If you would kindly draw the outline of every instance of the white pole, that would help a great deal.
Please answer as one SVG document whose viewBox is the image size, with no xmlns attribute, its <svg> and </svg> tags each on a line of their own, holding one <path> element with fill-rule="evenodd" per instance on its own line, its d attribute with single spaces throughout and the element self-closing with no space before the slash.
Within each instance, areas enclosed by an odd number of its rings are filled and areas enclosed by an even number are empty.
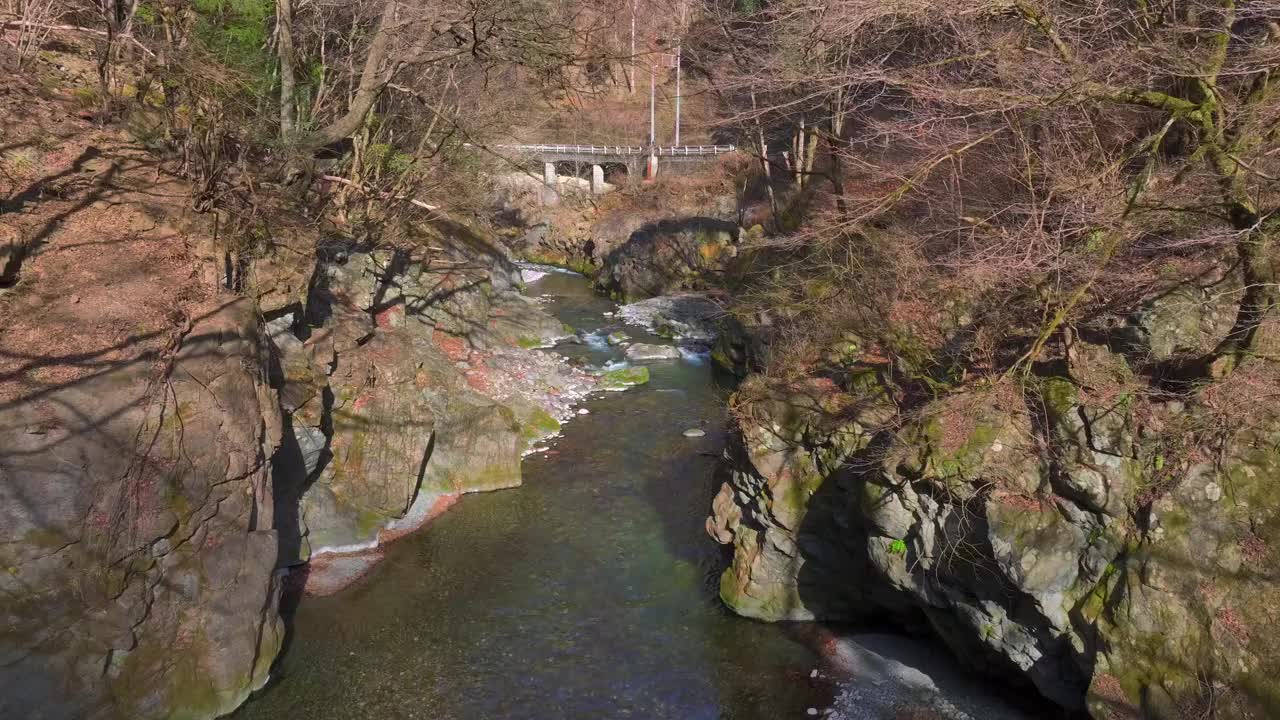
<svg viewBox="0 0 1280 720">
<path fill-rule="evenodd" d="M 655 101 L 656 103 L 655 67 L 656 61 L 651 61 L 650 66 L 650 83 L 651 87 L 650 98 L 650 127 L 649 142 L 651 146 L 655 144 L 656 140 L 656 129 L 655 125 L 656 121 Z"/>
<path fill-rule="evenodd" d="M 675 108 L 675 122 L 674 145 L 679 147 L 680 143 L 680 123 L 681 101 L 681 47 L 677 45 L 676 62 L 676 85 Z"/>
<path fill-rule="evenodd" d="M 631 95 L 635 93 L 635 69 L 634 65 L 636 56 L 635 31 L 636 30 L 635 7 L 635 0 L 632 0 L 631 7 L 631 41 L 629 65 L 628 71 L 630 79 L 629 86 Z"/>
<path fill-rule="evenodd" d="M 680 5 L 679 41 L 676 54 L 676 84 L 674 145 L 678 147 L 680 143 L 681 88 L 682 56 L 682 48 L 683 34 L 685 30 L 686 14 L 685 2 L 681 0 Z"/>
<path fill-rule="evenodd" d="M 656 153 L 656 87 L 655 83 L 656 69 L 656 60 L 650 57 L 650 83 L 651 87 L 650 98 L 650 126 L 648 179 L 652 180 L 656 179 L 657 162 Z"/>
</svg>

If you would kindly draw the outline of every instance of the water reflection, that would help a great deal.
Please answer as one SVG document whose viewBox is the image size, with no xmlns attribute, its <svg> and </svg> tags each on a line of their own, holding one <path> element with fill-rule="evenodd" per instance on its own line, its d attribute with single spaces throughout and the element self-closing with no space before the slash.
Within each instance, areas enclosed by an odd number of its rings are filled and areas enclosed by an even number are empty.
<svg viewBox="0 0 1280 720">
<path fill-rule="evenodd" d="M 600 394 L 587 404 L 591 412 L 568 423 L 548 453 L 527 458 L 522 488 L 468 497 L 420 533 L 387 547 L 387 559 L 358 585 L 330 598 L 307 598 L 295 612 L 293 643 L 277 669 L 278 680 L 234 716 L 241 720 L 295 716 L 314 718 L 771 718 L 803 716 L 806 707 L 825 704 L 829 692 L 808 682 L 815 655 L 787 626 L 759 624 L 727 614 L 715 596 L 724 555 L 703 531 L 725 419 L 723 395 L 706 364 L 670 360 L 651 363 L 651 384 L 625 392 Z M 591 294 L 582 277 L 553 273 L 532 282 L 530 292 L 549 297 L 549 308 L 563 321 L 585 332 L 612 326 L 612 304 Z M 559 351 L 597 365 L 621 355 L 611 347 L 564 345 Z M 689 439 L 681 433 L 692 426 L 705 429 L 706 437 Z M 664 342 L 630 327 L 627 333 L 646 342 Z"/>
</svg>

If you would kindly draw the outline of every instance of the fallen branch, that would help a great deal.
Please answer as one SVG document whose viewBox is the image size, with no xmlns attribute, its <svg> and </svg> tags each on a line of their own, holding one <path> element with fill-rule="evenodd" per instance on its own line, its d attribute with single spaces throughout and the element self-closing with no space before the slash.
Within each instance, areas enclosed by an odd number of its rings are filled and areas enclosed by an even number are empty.
<svg viewBox="0 0 1280 720">
<path fill-rule="evenodd" d="M 365 193 L 374 195 L 382 199 L 390 199 L 409 202 L 414 205 L 430 211 L 438 211 L 439 208 L 416 199 L 401 195 L 396 195 L 386 192 L 377 191 L 363 185 L 341 177 L 329 175 L 321 175 L 320 178 L 324 180 L 335 182 L 351 187 Z"/>
<path fill-rule="evenodd" d="M 109 35 L 106 31 L 81 26 L 69 25 L 52 25 L 20 20 L 7 20 L 0 27 L 4 29 L 25 27 L 30 28 L 57 31 L 79 32 L 101 36 Z M 123 34 L 119 37 L 130 41 L 150 57 L 155 58 L 155 54 L 144 45 L 135 37 L 130 34 Z"/>
</svg>

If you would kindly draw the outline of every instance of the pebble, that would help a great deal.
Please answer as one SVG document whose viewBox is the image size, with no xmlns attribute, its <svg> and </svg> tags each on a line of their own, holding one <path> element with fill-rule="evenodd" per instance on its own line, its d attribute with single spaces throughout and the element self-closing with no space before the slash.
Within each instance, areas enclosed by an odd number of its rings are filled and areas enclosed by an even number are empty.
<svg viewBox="0 0 1280 720">
<path fill-rule="evenodd" d="M 1223 490 L 1221 486 L 1214 482 L 1209 482 L 1204 488 L 1205 496 L 1208 501 L 1216 503 L 1223 497 Z"/>
<path fill-rule="evenodd" d="M 706 434 L 704 430 L 697 428 L 692 428 L 684 431 L 683 435 L 688 438 L 696 438 L 705 436 Z"/>
<path fill-rule="evenodd" d="M 815 716 L 819 714 L 816 708 L 811 707 L 806 710 L 806 714 L 810 716 Z"/>
<path fill-rule="evenodd" d="M 578 415 L 585 415 L 589 414 L 589 410 L 585 408 L 580 408 L 576 411 Z"/>
</svg>

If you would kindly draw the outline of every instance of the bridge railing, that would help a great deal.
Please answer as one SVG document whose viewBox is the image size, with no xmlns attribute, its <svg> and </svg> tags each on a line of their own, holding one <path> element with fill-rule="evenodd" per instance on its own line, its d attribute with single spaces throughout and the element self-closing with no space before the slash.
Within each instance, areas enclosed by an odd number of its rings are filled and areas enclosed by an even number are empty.
<svg viewBox="0 0 1280 720">
<path fill-rule="evenodd" d="M 535 144 L 505 144 L 490 146 L 496 149 L 532 154 L 566 154 L 616 156 L 644 156 L 649 154 L 649 148 L 645 146 L 634 146 Z M 735 145 L 698 145 L 696 146 L 671 146 L 654 148 L 654 154 L 660 157 L 714 155 L 725 154 L 736 150 Z"/>
<path fill-rule="evenodd" d="M 700 145 L 696 146 L 680 146 L 658 147 L 655 153 L 660 156 L 681 156 L 712 155 L 723 154 L 736 151 L 736 147 L 732 145 L 715 145 L 707 146 Z"/>
<path fill-rule="evenodd" d="M 496 145 L 491 147 L 500 150 L 507 150 L 524 153 L 548 153 L 602 155 L 640 155 L 645 154 L 645 148 L 641 146 L 604 146 L 582 145 L 530 144 L 520 144 L 518 145 Z"/>
</svg>

